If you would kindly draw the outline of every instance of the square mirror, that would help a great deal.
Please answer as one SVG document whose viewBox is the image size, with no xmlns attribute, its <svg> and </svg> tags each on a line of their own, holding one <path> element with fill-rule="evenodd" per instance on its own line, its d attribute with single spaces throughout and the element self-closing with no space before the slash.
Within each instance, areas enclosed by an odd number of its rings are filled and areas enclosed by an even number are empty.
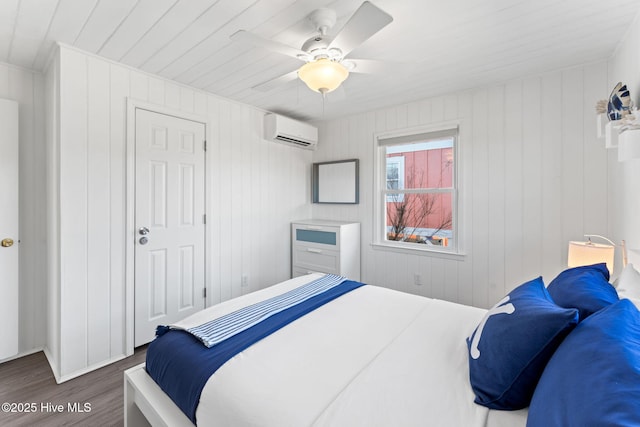
<svg viewBox="0 0 640 427">
<path fill-rule="evenodd" d="M 327 162 L 314 163 L 312 174 L 313 203 L 324 203 L 355 204 L 359 203 L 359 159 L 344 160 Z"/>
</svg>

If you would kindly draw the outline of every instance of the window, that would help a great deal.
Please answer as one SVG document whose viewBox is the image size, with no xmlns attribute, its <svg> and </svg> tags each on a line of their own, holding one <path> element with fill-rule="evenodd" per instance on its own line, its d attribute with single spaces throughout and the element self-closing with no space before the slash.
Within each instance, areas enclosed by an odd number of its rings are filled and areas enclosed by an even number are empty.
<svg viewBox="0 0 640 427">
<path fill-rule="evenodd" d="M 455 160 L 458 131 L 456 127 L 424 132 L 420 131 L 410 134 L 377 136 L 380 174 L 378 191 L 379 217 L 376 224 L 379 244 L 416 249 L 457 252 L 456 219 L 456 201 L 457 197 Z"/>
<path fill-rule="evenodd" d="M 404 189 L 404 156 L 400 155 L 389 157 L 387 157 L 386 164 L 386 188 L 389 190 L 395 190 Z M 402 194 L 398 194 L 394 195 L 387 195 L 387 201 L 389 202 L 402 197 Z"/>
</svg>

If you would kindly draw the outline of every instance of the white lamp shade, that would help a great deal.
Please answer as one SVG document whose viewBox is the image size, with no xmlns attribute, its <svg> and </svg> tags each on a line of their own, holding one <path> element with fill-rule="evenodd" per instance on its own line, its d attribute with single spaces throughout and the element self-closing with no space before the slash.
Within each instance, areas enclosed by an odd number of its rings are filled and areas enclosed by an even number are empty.
<svg viewBox="0 0 640 427">
<path fill-rule="evenodd" d="M 598 244 L 590 242 L 569 241 L 568 258 L 568 267 L 573 267 L 596 264 L 605 262 L 610 273 L 613 273 L 614 261 L 614 254 L 615 246 L 604 244 Z"/>
<path fill-rule="evenodd" d="M 342 64 L 325 58 L 322 58 L 315 61 L 307 63 L 298 70 L 298 77 L 311 89 L 317 92 L 326 93 L 333 91 L 348 77 L 349 73 L 347 69 Z"/>
</svg>

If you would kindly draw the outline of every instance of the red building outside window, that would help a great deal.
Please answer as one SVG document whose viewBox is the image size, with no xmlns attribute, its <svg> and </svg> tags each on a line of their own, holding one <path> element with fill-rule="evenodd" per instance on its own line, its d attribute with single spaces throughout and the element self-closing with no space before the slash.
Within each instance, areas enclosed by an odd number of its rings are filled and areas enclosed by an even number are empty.
<svg viewBox="0 0 640 427">
<path fill-rule="evenodd" d="M 454 138 L 448 138 L 405 144 L 389 145 L 385 147 L 386 167 L 386 190 L 384 191 L 386 200 L 386 240 L 391 241 L 399 241 L 445 247 L 451 247 L 453 236 L 454 156 Z"/>
</svg>

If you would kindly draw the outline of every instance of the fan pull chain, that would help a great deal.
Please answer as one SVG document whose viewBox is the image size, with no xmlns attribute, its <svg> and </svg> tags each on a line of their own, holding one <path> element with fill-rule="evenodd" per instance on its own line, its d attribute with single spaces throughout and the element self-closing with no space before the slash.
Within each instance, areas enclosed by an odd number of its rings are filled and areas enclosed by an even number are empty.
<svg viewBox="0 0 640 427">
<path fill-rule="evenodd" d="M 322 96 L 322 113 L 323 119 L 325 116 L 325 103 L 326 95 L 323 91 Z"/>
</svg>

